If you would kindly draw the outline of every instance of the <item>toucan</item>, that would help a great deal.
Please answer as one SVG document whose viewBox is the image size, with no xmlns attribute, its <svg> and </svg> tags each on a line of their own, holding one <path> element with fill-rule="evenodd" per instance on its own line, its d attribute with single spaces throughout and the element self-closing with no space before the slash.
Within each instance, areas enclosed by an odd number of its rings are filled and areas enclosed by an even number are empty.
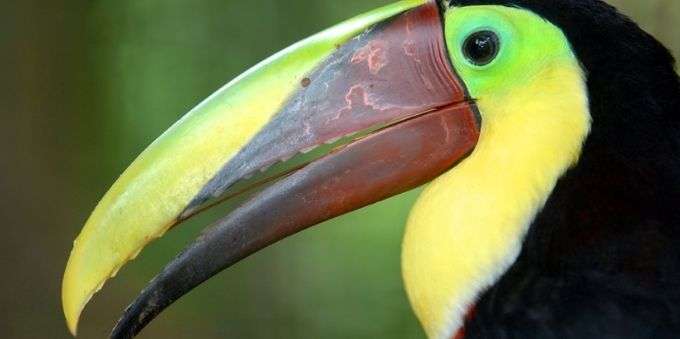
<svg viewBox="0 0 680 339">
<path fill-rule="evenodd" d="M 167 306 L 214 275 L 264 247 L 321 222 L 402 193 L 424 186 L 408 217 L 403 244 L 402 269 L 408 299 L 429 338 L 671 338 L 680 336 L 680 83 L 670 51 L 615 8 L 599 0 L 404 0 L 356 17 L 291 46 L 237 77 L 189 112 L 148 147 L 117 180 L 96 207 L 76 239 L 63 278 L 62 300 L 68 326 L 75 335 L 80 313 L 96 291 L 147 244 L 177 224 L 217 204 L 231 200 L 237 206 L 198 237 L 156 276 L 124 313 L 112 333 L 112 338 L 132 338 Z"/>
</svg>

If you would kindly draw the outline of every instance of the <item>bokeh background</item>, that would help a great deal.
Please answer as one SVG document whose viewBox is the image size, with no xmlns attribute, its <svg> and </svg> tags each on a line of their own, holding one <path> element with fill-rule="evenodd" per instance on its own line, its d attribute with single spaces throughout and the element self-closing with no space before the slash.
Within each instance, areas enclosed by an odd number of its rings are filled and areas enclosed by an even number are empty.
<svg viewBox="0 0 680 339">
<path fill-rule="evenodd" d="M 384 4 L 388 0 L 192 0 L 62 0 L 40 1 L 5 1 L 0 7 L 0 238 L 0 338 L 68 338 L 60 306 L 60 279 L 73 241 L 92 208 L 113 181 L 142 149 L 190 108 L 221 85 L 260 60 L 302 38 L 349 17 Z M 162 314 L 141 336 L 148 338 L 424 338 L 410 309 L 401 284 L 399 251 L 404 219 L 415 195 L 411 193 L 346 216 L 282 242 L 246 260 L 208 282 Z M 82 338 L 104 338 L 123 309 L 141 289 L 203 227 L 220 216 L 218 210 L 186 224 L 150 246 L 97 296 L 85 311 L 80 332 Z M 611 0 L 680 56 L 680 0 Z"/>
</svg>

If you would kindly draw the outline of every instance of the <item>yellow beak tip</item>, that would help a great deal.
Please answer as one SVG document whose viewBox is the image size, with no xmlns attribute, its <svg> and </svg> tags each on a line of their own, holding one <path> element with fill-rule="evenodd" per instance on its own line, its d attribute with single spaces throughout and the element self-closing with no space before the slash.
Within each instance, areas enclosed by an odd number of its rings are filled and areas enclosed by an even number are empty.
<svg viewBox="0 0 680 339">
<path fill-rule="evenodd" d="M 69 330 L 73 337 L 76 337 L 77 335 L 77 324 L 70 324 L 69 326 Z"/>
<path fill-rule="evenodd" d="M 77 336 L 78 325 L 79 319 L 80 314 L 67 314 L 69 313 L 65 314 L 66 318 L 66 323 L 70 333 L 75 337 Z"/>
<path fill-rule="evenodd" d="M 75 337 L 77 334 L 79 319 L 83 309 L 89 298 L 82 299 L 74 292 L 78 290 L 77 286 L 72 286 L 73 281 L 72 276 L 67 268 L 64 278 L 62 289 L 62 303 L 66 324 L 70 333 Z"/>
</svg>

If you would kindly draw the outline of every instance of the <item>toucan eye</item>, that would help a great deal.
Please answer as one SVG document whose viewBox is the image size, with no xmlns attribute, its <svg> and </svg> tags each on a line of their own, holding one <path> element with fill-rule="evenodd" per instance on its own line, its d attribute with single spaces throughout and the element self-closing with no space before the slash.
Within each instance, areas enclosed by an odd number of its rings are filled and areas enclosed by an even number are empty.
<svg viewBox="0 0 680 339">
<path fill-rule="evenodd" d="M 498 54 L 500 47 L 500 43 L 499 38 L 496 33 L 488 30 L 484 30 L 473 33 L 467 37 L 462 46 L 463 54 L 468 61 L 477 66 L 483 66 L 492 62 Z"/>
</svg>

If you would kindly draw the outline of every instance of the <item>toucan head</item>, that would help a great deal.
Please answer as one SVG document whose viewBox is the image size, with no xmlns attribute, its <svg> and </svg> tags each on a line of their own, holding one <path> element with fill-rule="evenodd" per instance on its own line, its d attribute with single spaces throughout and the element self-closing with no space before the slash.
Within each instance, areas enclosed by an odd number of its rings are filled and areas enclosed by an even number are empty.
<svg viewBox="0 0 680 339">
<path fill-rule="evenodd" d="M 578 161 L 592 125 L 586 71 L 564 29 L 535 9 L 550 5 L 545 1 L 458 1 L 404 0 L 351 19 L 279 52 L 227 84 L 175 123 L 136 159 L 100 201 L 75 242 L 63 279 L 63 306 L 69 328 L 75 334 L 79 317 L 89 299 L 127 262 L 133 259 L 146 245 L 186 219 L 223 201 L 241 199 L 238 207 L 208 229 L 157 276 L 127 310 L 114 331 L 113 337 L 132 337 L 166 307 L 210 277 L 263 248 L 308 227 L 426 184 L 408 219 L 402 261 L 407 292 L 416 313 L 430 337 L 450 337 L 479 291 L 491 285 L 516 258 L 529 225 L 562 175 Z"/>
</svg>

